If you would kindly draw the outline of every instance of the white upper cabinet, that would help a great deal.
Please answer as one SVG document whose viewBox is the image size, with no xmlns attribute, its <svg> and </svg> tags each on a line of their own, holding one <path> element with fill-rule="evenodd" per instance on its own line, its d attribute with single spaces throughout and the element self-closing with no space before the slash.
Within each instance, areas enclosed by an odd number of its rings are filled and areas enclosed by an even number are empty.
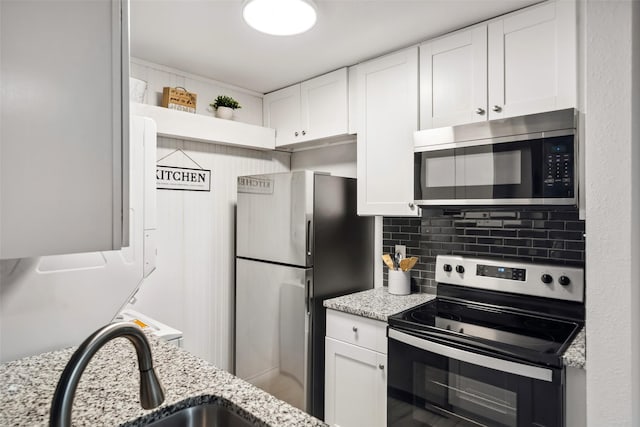
<svg viewBox="0 0 640 427">
<path fill-rule="evenodd" d="M 489 24 L 488 29 L 489 86 L 488 101 L 489 119 L 516 116 L 558 109 L 575 107 L 577 100 L 577 43 L 575 2 L 562 0 L 526 9 Z"/>
<path fill-rule="evenodd" d="M 263 101 L 264 125 L 276 129 L 276 147 L 295 147 L 296 144 L 348 134 L 348 108 L 347 67 L 338 70 L 292 86 L 265 95 Z"/>
<path fill-rule="evenodd" d="M 128 5 L 126 0 L 78 1 L 0 1 L 1 100 L 0 129 L 0 259 L 19 258 L 58 254 L 114 250 L 128 245 L 128 139 L 129 135 L 128 50 Z"/>
<path fill-rule="evenodd" d="M 263 99 L 263 118 L 264 126 L 276 129 L 276 146 L 288 145 L 296 142 L 300 140 L 301 126 L 301 102 L 300 85 L 298 84 L 265 95 Z"/>
<path fill-rule="evenodd" d="M 421 112 L 420 129 L 434 128 L 542 112 L 551 110 L 575 107 L 577 100 L 577 68 L 576 19 L 575 2 L 567 0 L 546 3 L 528 8 L 489 22 L 423 44 L 420 48 L 421 78 Z"/>
<path fill-rule="evenodd" d="M 413 204 L 413 133 L 418 129 L 418 47 L 412 47 L 358 65 L 358 118 L 357 155 L 358 215 L 418 216 L 419 209 Z"/>
<path fill-rule="evenodd" d="M 441 127 L 486 120 L 487 78 L 487 30 L 484 25 L 424 44 L 420 46 L 420 125 L 421 129 Z"/>
</svg>

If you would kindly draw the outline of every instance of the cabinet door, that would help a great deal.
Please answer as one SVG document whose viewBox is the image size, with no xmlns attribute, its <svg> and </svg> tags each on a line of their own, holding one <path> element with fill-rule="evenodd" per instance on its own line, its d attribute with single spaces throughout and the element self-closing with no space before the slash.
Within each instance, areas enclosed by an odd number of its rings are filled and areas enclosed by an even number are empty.
<svg viewBox="0 0 640 427">
<path fill-rule="evenodd" d="M 0 126 L 0 258 L 18 258 L 57 254 L 113 250 L 128 245 L 128 200 L 128 105 L 128 6 L 126 1 L 98 0 L 83 2 L 37 1 L 0 1 L 1 101 Z"/>
<path fill-rule="evenodd" d="M 357 142 L 358 215 L 417 216 L 419 209 L 413 205 L 413 134 L 418 128 L 418 47 L 413 47 L 358 65 L 358 96 L 359 120 Z"/>
<path fill-rule="evenodd" d="M 514 116 L 572 107 L 576 106 L 577 77 L 576 52 L 576 22 L 575 3 L 571 1 L 557 1 L 527 9 L 489 24 L 488 39 L 489 77 L 489 119 Z"/>
<path fill-rule="evenodd" d="M 387 370 L 386 361 L 386 355 L 361 347 L 352 345 L 326 337 L 325 342 L 325 422 L 331 425 L 343 427 L 377 426 L 382 427 L 386 426 L 386 374 Z"/>
<path fill-rule="evenodd" d="M 487 26 L 481 26 L 424 44 L 420 48 L 420 128 L 424 129 L 441 127 L 486 120 L 487 98 Z"/>
<path fill-rule="evenodd" d="M 301 99 L 301 110 L 302 122 L 301 126 L 302 140 L 312 140 L 347 134 L 348 130 L 348 103 L 347 80 L 347 69 L 343 68 L 335 71 L 301 83 L 300 87 Z"/>
<path fill-rule="evenodd" d="M 300 122 L 301 122 L 300 107 L 300 83 L 265 95 L 263 99 L 263 118 L 264 126 L 276 129 L 276 147 L 293 143 L 300 141 L 302 136 Z"/>
</svg>

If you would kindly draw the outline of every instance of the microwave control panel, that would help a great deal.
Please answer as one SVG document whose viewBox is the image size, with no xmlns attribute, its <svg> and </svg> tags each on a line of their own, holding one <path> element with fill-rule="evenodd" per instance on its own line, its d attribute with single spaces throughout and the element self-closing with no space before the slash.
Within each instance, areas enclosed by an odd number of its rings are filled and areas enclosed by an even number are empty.
<svg viewBox="0 0 640 427">
<path fill-rule="evenodd" d="M 544 197 L 574 197 L 574 160 L 573 137 L 557 137 L 544 140 L 543 160 L 544 164 L 543 172 L 544 176 Z"/>
</svg>

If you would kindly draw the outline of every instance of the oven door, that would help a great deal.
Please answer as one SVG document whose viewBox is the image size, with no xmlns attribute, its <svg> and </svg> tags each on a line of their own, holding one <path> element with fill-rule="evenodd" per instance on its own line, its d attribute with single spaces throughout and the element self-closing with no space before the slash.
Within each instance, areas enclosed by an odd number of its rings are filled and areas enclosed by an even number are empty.
<svg viewBox="0 0 640 427">
<path fill-rule="evenodd" d="M 416 148 L 414 170 L 415 175 L 414 196 L 416 204 L 425 205 L 575 205 L 576 201 L 575 184 L 574 135 L 560 135 L 540 137 L 539 135 L 527 135 L 530 139 L 506 142 L 486 141 L 465 143 L 447 144 L 443 147 L 435 146 Z"/>
<path fill-rule="evenodd" d="M 562 392 L 562 370 L 536 366 L 505 360 L 466 350 L 422 338 L 389 328 L 388 376 L 387 403 L 387 426 L 439 426 L 484 426 L 499 427 L 534 426 L 543 427 L 562 426 L 563 413 Z"/>
</svg>

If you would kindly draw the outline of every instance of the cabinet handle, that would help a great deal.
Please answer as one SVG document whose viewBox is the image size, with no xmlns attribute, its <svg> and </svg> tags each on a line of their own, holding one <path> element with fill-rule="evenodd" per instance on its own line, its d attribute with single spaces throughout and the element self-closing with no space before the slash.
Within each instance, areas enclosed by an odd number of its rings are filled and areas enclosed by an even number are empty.
<svg viewBox="0 0 640 427">
<path fill-rule="evenodd" d="M 297 137 L 299 134 L 300 133 L 296 131 L 295 133 L 294 131 L 294 135 Z"/>
<path fill-rule="evenodd" d="M 497 105 L 494 105 L 492 109 L 495 112 L 501 112 L 502 110 L 501 106 Z"/>
<path fill-rule="evenodd" d="M 358 330 L 359 329 L 355 326 L 352 327 L 353 332 L 357 332 Z"/>
<path fill-rule="evenodd" d="M 485 110 L 482 108 L 477 108 L 475 111 L 476 114 L 481 115 L 485 114 Z"/>
<path fill-rule="evenodd" d="M 378 366 L 380 370 L 384 370 L 384 365 L 383 364 L 379 364 Z"/>
<path fill-rule="evenodd" d="M 306 132 L 304 129 L 302 132 L 303 137 L 305 134 L 306 136 Z"/>
</svg>

